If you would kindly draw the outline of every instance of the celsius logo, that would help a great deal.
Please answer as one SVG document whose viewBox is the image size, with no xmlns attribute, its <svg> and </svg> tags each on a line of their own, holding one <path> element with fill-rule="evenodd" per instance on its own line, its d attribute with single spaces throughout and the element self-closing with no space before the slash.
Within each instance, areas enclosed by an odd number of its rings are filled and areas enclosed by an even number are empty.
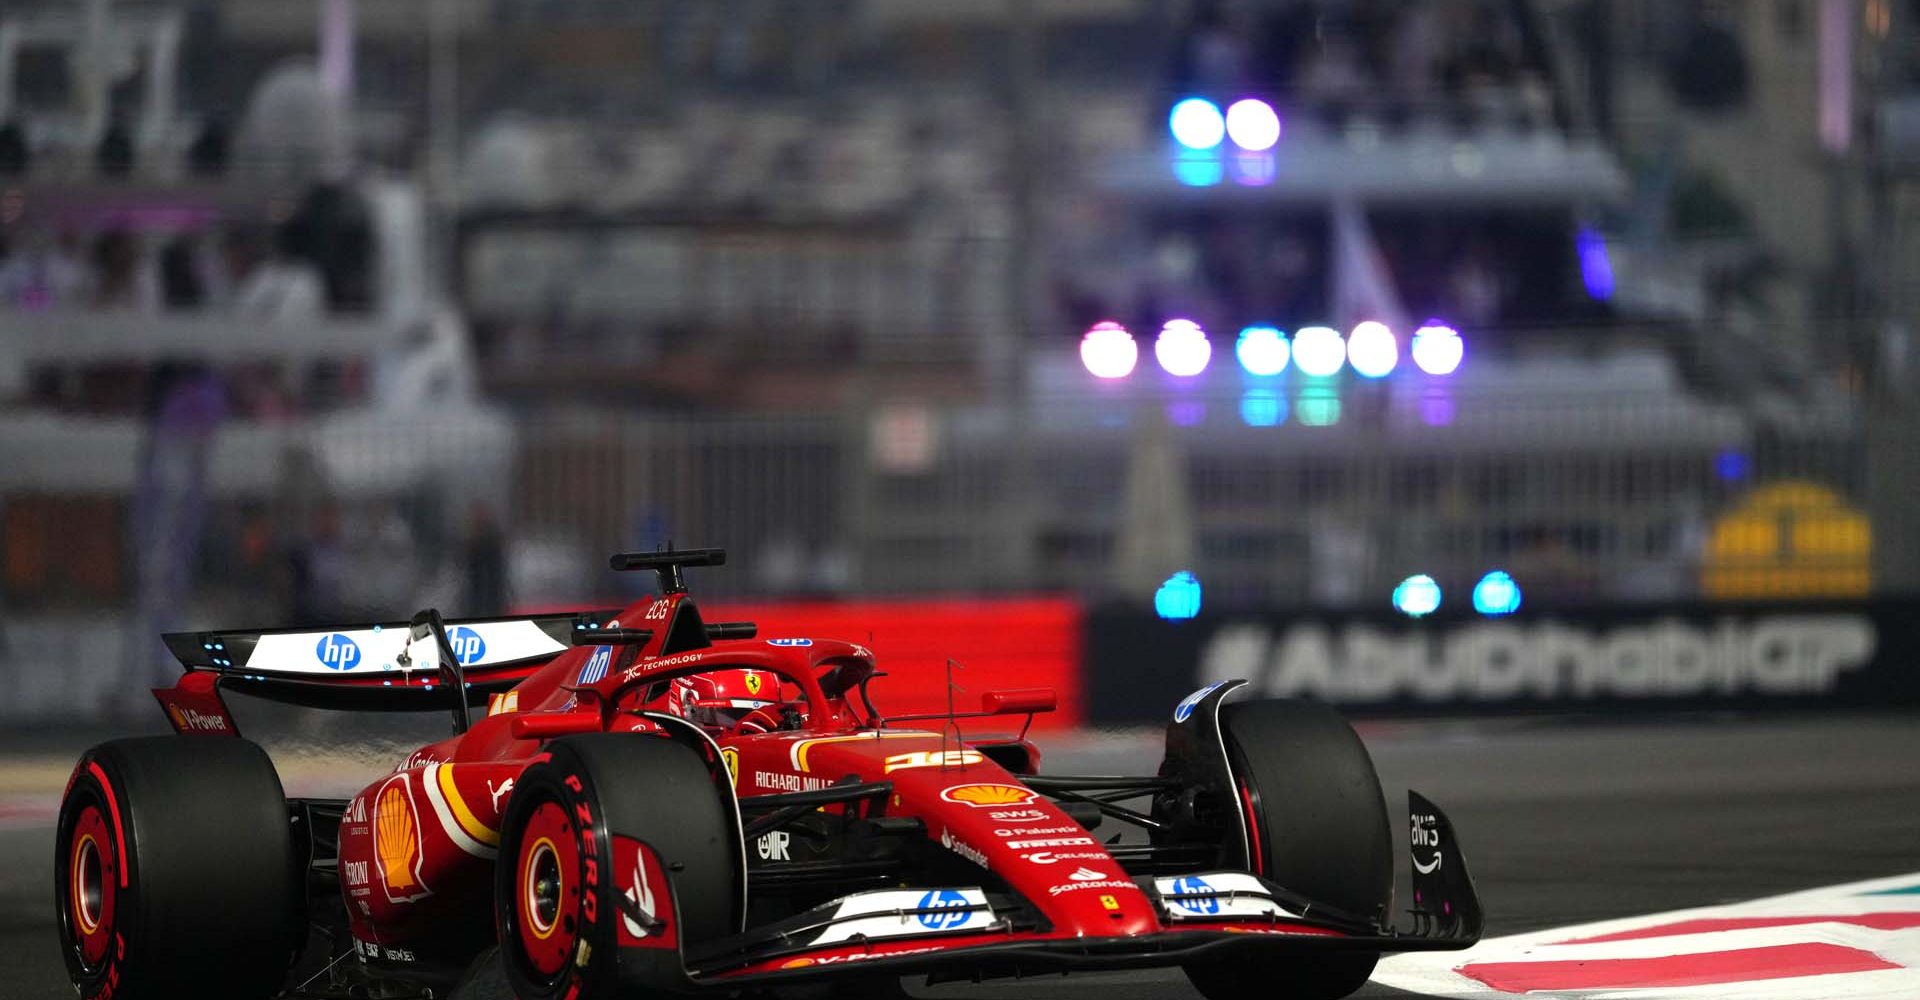
<svg viewBox="0 0 1920 1000">
<path fill-rule="evenodd" d="M 329 669 L 345 671 L 354 669 L 361 662 L 361 650 L 355 641 L 348 636 L 340 633 L 332 633 L 322 637 L 316 644 L 316 655 L 320 663 Z"/>
<path fill-rule="evenodd" d="M 918 915 L 919 922 L 928 929 L 941 930 L 962 926 L 971 916 L 972 905 L 964 894 L 954 890 L 940 889 L 927 892 L 920 900 L 918 909 L 925 911 Z"/>
<path fill-rule="evenodd" d="M 486 644 L 483 638 L 472 628 L 460 626 L 453 629 L 449 634 L 449 643 L 457 661 L 463 666 L 473 665 L 481 660 L 486 655 Z"/>
</svg>

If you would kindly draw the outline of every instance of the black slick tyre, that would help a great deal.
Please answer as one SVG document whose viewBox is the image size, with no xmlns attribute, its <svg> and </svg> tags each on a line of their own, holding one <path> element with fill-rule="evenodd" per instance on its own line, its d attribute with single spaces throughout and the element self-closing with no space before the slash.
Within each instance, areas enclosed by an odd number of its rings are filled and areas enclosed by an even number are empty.
<svg viewBox="0 0 1920 1000">
<path fill-rule="evenodd" d="M 592 734 L 555 740 L 547 745 L 549 758 L 529 766 L 518 780 L 502 826 L 501 849 L 495 877 L 495 918 L 502 969 L 514 995 L 525 1000 L 594 1000 L 686 985 L 681 951 L 738 932 L 744 863 L 731 794 L 697 751 L 667 738 L 641 734 Z M 635 859 L 614 853 L 634 841 L 651 851 L 661 877 L 643 886 L 654 902 L 646 911 L 667 922 L 656 941 L 671 933 L 676 948 L 638 948 L 620 932 L 639 897 Z"/>
<path fill-rule="evenodd" d="M 1354 731 L 1335 711 L 1319 703 L 1291 700 L 1262 700 L 1226 704 L 1220 713 L 1241 810 L 1253 827 L 1253 870 L 1288 889 L 1364 920 L 1383 916 L 1392 899 L 1393 845 L 1384 799 L 1370 756 Z M 1355 992 L 1367 981 L 1379 957 L 1375 952 L 1330 953 L 1304 961 L 1297 959 L 1197 963 L 1185 969 L 1193 983 L 1209 1000 L 1240 1000 L 1248 995 L 1271 995 L 1277 985 L 1290 1000 L 1331 1000 Z"/>
<path fill-rule="evenodd" d="M 54 892 L 63 957 L 82 1000 L 97 998 L 191 996 L 213 1000 L 262 1000 L 277 993 L 304 939 L 304 887 L 292 843 L 286 799 L 272 762 L 258 746 L 242 739 L 205 736 L 162 736 L 116 740 L 97 745 L 81 757 L 62 803 L 57 824 Z"/>
</svg>

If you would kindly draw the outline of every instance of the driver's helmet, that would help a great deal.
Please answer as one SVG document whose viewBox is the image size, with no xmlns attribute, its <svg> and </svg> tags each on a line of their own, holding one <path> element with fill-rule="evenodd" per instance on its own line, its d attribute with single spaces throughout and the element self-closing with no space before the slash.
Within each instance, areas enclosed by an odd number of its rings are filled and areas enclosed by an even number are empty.
<svg viewBox="0 0 1920 1000">
<path fill-rule="evenodd" d="M 733 669 L 691 675 L 673 680 L 672 710 L 701 726 L 733 730 L 749 715 L 778 704 L 780 697 L 780 681 L 777 674 L 765 670 Z"/>
</svg>

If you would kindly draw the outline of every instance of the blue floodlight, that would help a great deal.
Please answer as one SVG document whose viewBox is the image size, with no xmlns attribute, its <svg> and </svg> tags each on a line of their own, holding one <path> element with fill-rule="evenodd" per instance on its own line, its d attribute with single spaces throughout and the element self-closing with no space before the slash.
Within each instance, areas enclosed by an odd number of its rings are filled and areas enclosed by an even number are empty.
<svg viewBox="0 0 1920 1000">
<path fill-rule="evenodd" d="M 1497 616 L 1510 614 L 1520 609 L 1522 598 L 1520 588 L 1508 572 L 1496 570 L 1488 573 L 1476 584 L 1472 594 L 1474 610 L 1482 615 Z"/>
<path fill-rule="evenodd" d="M 1221 144 L 1226 134 L 1226 123 L 1220 108 L 1211 101 L 1197 97 L 1183 100 L 1174 105 L 1169 116 L 1169 128 L 1176 142 L 1188 149 L 1199 151 L 1214 149 Z"/>
<path fill-rule="evenodd" d="M 1156 612 L 1163 620 L 1184 620 L 1196 617 L 1201 607 L 1202 593 L 1201 584 L 1192 572 L 1183 570 L 1175 573 L 1162 583 L 1155 595 L 1154 602 Z"/>
<path fill-rule="evenodd" d="M 1442 591 L 1437 582 L 1430 576 L 1419 574 L 1407 578 L 1398 585 L 1393 592 L 1392 599 L 1395 608 L 1410 617 L 1421 618 L 1439 609 L 1442 599 Z"/>
</svg>

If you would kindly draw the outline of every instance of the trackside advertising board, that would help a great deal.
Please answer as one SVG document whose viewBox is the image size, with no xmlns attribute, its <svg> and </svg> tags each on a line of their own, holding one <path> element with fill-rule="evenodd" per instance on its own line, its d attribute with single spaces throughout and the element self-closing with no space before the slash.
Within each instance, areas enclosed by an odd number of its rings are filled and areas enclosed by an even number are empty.
<svg viewBox="0 0 1920 1000">
<path fill-rule="evenodd" d="M 1356 714 L 1430 714 L 1582 710 L 1920 706 L 1920 601 L 1791 605 L 1619 607 L 1518 614 L 1504 618 L 1438 617 L 1419 621 L 1391 614 L 1247 614 L 1167 622 L 1142 609 L 1101 609 L 1086 618 L 1084 682 L 1090 723 L 1107 724 L 1157 721 L 1183 695 L 1218 680 L 1245 677 L 1253 696 L 1315 698 Z"/>
<path fill-rule="evenodd" d="M 1058 710 L 1035 717 L 1034 730 L 1071 729 L 1085 722 L 1080 641 L 1084 631 L 1079 603 L 1065 598 L 1040 597 L 1007 599 L 943 599 L 745 603 L 714 601 L 700 604 L 706 621 L 750 620 L 757 623 L 760 640 L 800 641 L 806 637 L 838 638 L 865 644 L 875 652 L 881 673 L 870 685 L 875 702 L 886 715 L 944 712 L 948 706 L 946 660 L 955 660 L 953 707 L 960 712 L 978 711 L 983 694 L 992 690 L 1049 687 L 1057 692 Z M 975 721 L 967 725 L 968 734 L 1018 732 L 1023 717 Z"/>
</svg>

